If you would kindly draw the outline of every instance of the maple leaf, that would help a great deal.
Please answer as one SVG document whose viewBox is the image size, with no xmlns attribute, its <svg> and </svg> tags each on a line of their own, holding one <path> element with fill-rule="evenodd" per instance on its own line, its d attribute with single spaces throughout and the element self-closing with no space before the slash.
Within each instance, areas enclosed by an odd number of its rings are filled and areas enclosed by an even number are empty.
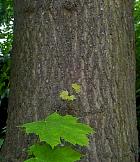
<svg viewBox="0 0 140 162">
<path fill-rule="evenodd" d="M 34 156 L 34 157 L 24 161 L 25 162 L 74 162 L 78 160 L 80 160 L 81 154 L 78 152 L 67 146 L 61 147 L 55 147 L 53 150 L 48 144 L 42 143 L 44 144 L 38 144 L 32 145 L 29 149 L 29 154 Z"/>
<path fill-rule="evenodd" d="M 72 101 L 76 99 L 77 98 L 73 95 L 69 95 L 69 92 L 67 91 L 61 91 L 59 96 L 60 96 L 61 99 L 64 100 Z"/>
<path fill-rule="evenodd" d="M 70 115 L 62 116 L 55 112 L 55 113 L 52 114 L 48 116 L 49 117 L 45 120 L 29 123 L 23 124 L 22 127 L 26 129 L 26 133 L 29 134 L 29 133 L 33 133 L 39 136 L 40 141 L 44 141 L 49 144 L 53 148 L 59 144 L 61 144 L 61 140 L 59 139 L 63 139 L 68 142 L 69 142 L 74 145 L 78 144 L 79 145 L 83 146 L 87 146 L 89 142 L 87 135 L 94 132 L 92 128 L 89 126 L 85 124 L 81 123 L 79 123 L 77 118 Z"/>
<path fill-rule="evenodd" d="M 72 87 L 76 93 L 80 93 L 81 89 L 81 86 L 79 84 L 75 83 L 74 84 L 73 82 Z"/>
</svg>

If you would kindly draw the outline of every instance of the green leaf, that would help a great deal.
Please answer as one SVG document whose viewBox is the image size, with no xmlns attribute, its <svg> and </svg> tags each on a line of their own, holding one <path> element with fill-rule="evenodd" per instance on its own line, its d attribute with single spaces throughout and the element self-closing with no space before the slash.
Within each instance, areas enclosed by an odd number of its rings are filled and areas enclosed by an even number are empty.
<svg viewBox="0 0 140 162">
<path fill-rule="evenodd" d="M 80 160 L 81 154 L 78 152 L 69 147 L 66 146 L 62 147 L 56 147 L 53 149 L 47 144 L 36 144 L 32 146 L 29 149 L 29 153 L 33 155 L 34 156 L 36 157 L 23 161 L 26 162 L 74 162 L 78 160 Z"/>
<path fill-rule="evenodd" d="M 60 98 L 64 100 L 68 100 L 67 99 L 69 95 L 68 91 L 61 91 L 60 94 Z"/>
<path fill-rule="evenodd" d="M 72 101 L 76 99 L 77 98 L 73 95 L 69 95 L 71 96 L 68 96 L 67 100 L 70 101 Z"/>
<path fill-rule="evenodd" d="M 75 83 L 71 85 L 73 86 L 72 87 L 76 93 L 80 93 L 81 89 L 81 86 L 79 84 Z"/>
<path fill-rule="evenodd" d="M 63 100 L 73 101 L 73 100 L 77 98 L 73 95 L 69 95 L 68 91 L 61 91 L 59 96 L 61 96 L 59 97 Z"/>
<path fill-rule="evenodd" d="M 59 139 L 63 139 L 68 142 L 75 145 L 77 144 L 83 146 L 84 146 L 88 145 L 89 141 L 87 135 L 94 132 L 92 128 L 87 125 L 77 122 L 77 118 L 74 117 L 70 115 L 62 116 L 57 113 L 54 113 L 50 115 L 46 120 L 29 123 L 23 125 L 22 128 L 23 126 L 26 130 L 26 133 L 34 133 L 39 136 L 40 140 L 40 141 L 44 141 L 51 145 L 51 146 L 53 149 L 55 145 L 56 146 L 61 143 L 61 140 Z"/>
</svg>

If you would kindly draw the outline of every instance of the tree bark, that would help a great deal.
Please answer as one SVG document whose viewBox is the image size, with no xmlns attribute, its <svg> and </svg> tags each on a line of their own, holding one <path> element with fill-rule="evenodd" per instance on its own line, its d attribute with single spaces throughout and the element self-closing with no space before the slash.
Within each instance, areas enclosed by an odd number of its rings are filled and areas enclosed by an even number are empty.
<svg viewBox="0 0 140 162">
<path fill-rule="evenodd" d="M 11 90 L 8 113 L 6 142 L 3 148 L 3 153 L 8 160 L 14 162 L 22 162 L 26 155 L 23 149 L 28 146 L 32 138 L 27 138 L 20 129 L 16 127 L 26 122 L 35 121 L 45 117 L 56 110 L 63 114 L 67 114 L 67 106 L 57 97 L 61 89 L 69 89 L 72 83 L 79 83 L 82 87 L 81 93 L 75 103 L 75 107 L 70 113 L 78 117 L 95 128 L 96 133 L 90 137 L 90 144 L 88 148 L 84 150 L 86 157 L 81 162 L 137 162 L 137 140 L 136 117 L 135 94 L 135 65 L 134 42 L 134 32 L 132 15 L 133 1 L 129 0 L 125 1 L 121 0 L 38 0 L 14 0 L 15 23 L 14 24 L 14 38 L 12 59 Z"/>
</svg>

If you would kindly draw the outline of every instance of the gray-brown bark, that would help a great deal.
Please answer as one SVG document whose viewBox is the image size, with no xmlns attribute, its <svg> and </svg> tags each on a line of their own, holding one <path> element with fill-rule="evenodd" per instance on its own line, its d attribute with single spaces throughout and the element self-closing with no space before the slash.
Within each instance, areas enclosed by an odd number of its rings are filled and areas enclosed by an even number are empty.
<svg viewBox="0 0 140 162">
<path fill-rule="evenodd" d="M 45 117 L 52 112 L 57 110 L 63 113 L 67 113 L 67 108 L 58 98 L 59 91 L 63 89 L 69 89 L 71 83 L 76 82 L 82 84 L 82 91 L 77 102 L 75 108 L 71 113 L 79 117 L 96 129 L 96 134 L 90 137 L 90 145 L 86 151 L 88 157 L 80 162 L 132 162 L 136 161 L 137 151 L 136 109 L 135 106 L 135 68 L 134 45 L 134 36 L 132 16 L 132 0 L 125 1 L 121 0 L 50 0 L 42 0 L 14 0 L 15 19 L 14 34 L 14 40 L 12 62 L 11 89 L 11 93 L 8 112 L 7 131 L 6 142 L 3 151 L 6 158 L 14 162 L 22 162 L 24 158 L 25 154 L 22 150 L 31 141 L 26 139 L 21 131 L 16 126 L 26 122 L 40 119 Z"/>
</svg>

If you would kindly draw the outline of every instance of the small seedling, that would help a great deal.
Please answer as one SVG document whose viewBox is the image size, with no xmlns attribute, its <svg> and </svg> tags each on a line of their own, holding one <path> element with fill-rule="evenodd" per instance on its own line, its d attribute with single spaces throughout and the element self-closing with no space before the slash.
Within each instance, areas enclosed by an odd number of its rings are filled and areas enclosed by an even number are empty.
<svg viewBox="0 0 140 162">
<path fill-rule="evenodd" d="M 82 156 L 79 151 L 75 150 L 73 146 L 79 145 L 80 146 L 88 146 L 89 142 L 88 135 L 95 132 L 94 131 L 89 125 L 88 125 L 78 122 L 78 118 L 74 117 L 71 115 L 67 115 L 63 116 L 55 112 L 51 114 L 45 119 L 40 121 L 38 121 L 24 124 L 20 127 L 24 128 L 27 134 L 31 134 L 34 133 L 39 139 L 39 143 L 37 143 L 29 147 L 28 152 L 28 154 L 30 158 L 24 161 L 25 162 L 74 162 L 80 160 Z M 60 92 L 59 96 L 62 100 L 71 101 L 75 100 L 77 98 L 73 95 L 69 95 L 69 92 L 64 90 Z M 80 93 L 81 89 L 80 85 L 76 84 L 72 84 L 72 87 L 76 93 Z"/>
</svg>

